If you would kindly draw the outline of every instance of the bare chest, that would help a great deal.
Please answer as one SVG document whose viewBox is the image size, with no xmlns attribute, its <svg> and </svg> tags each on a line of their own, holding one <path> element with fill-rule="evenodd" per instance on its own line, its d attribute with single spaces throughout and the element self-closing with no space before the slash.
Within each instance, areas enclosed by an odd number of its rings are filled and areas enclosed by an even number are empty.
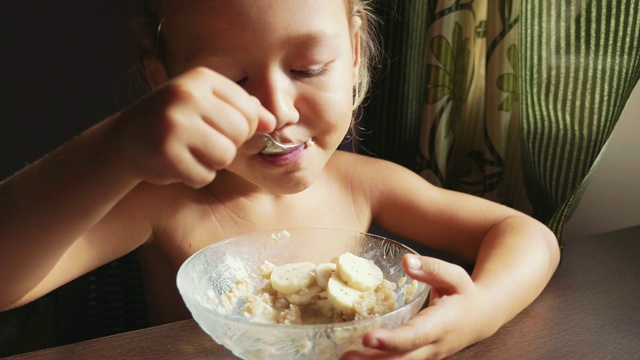
<svg viewBox="0 0 640 360">
<path fill-rule="evenodd" d="M 164 218 L 162 222 L 156 225 L 152 241 L 139 251 L 142 260 L 147 294 L 152 296 L 149 313 L 158 312 L 158 323 L 177 318 L 164 318 L 169 308 L 180 308 L 182 304 L 175 288 L 175 277 L 180 266 L 187 258 L 204 247 L 235 236 L 260 231 L 278 231 L 290 228 L 310 227 L 341 228 L 362 231 L 366 231 L 370 223 L 370 213 L 353 201 L 353 195 L 337 188 L 328 187 L 326 191 L 300 196 L 287 197 L 279 202 L 252 201 L 251 198 L 240 198 L 236 201 L 195 201 L 182 204 L 177 210 Z M 182 308 L 181 314 L 186 314 Z"/>
<path fill-rule="evenodd" d="M 216 242 L 240 235 L 260 231 L 276 231 L 292 228 L 308 227 L 337 228 L 366 231 L 370 223 L 370 215 L 355 205 L 351 198 L 340 194 L 331 192 L 305 198 L 302 202 L 293 198 L 276 206 L 245 200 L 238 203 L 224 203 L 194 204 L 178 213 L 162 227 L 162 232 L 157 234 L 153 246 L 171 266 L 175 271 L 190 256 L 199 250 Z"/>
</svg>

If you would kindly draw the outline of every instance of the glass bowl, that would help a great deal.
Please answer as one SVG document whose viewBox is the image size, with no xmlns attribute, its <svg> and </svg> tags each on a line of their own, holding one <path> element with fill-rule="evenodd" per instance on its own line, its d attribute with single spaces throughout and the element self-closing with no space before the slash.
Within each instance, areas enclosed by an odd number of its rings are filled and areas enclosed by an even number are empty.
<svg viewBox="0 0 640 360">
<path fill-rule="evenodd" d="M 346 252 L 373 260 L 383 272 L 384 278 L 392 282 L 397 282 L 403 277 L 410 281 L 403 269 L 401 259 L 404 254 L 417 252 L 404 245 L 381 236 L 349 230 L 321 228 L 309 228 L 247 234 L 215 243 L 197 252 L 184 262 L 177 274 L 177 286 L 186 305 L 199 326 L 217 342 L 230 350 L 241 359 L 336 359 L 347 349 L 362 348 L 361 341 L 363 335 L 372 329 L 398 327 L 413 317 L 423 306 L 430 289 L 427 284 L 419 282 L 416 291 L 406 300 L 400 286 L 396 286 L 397 309 L 383 315 L 351 321 L 327 324 L 301 325 L 266 324 L 253 322 L 242 316 L 239 304 L 229 311 L 221 311 L 212 298 L 220 297 L 234 286 L 237 279 L 253 279 L 258 293 L 260 281 L 257 268 L 267 260 L 277 266 L 289 263 L 308 261 L 317 264 L 330 262 L 334 258 Z"/>
</svg>

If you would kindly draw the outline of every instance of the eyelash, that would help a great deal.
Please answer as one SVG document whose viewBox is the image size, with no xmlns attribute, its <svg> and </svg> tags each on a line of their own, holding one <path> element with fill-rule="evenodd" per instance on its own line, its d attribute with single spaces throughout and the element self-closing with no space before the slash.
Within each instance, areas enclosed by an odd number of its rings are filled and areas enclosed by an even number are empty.
<svg viewBox="0 0 640 360">
<path fill-rule="evenodd" d="M 324 75 L 327 71 L 328 69 L 327 65 L 325 65 L 321 67 L 316 69 L 310 70 L 291 70 L 292 73 L 297 76 L 304 78 L 311 78 L 320 76 Z M 237 83 L 237 84 L 242 86 L 248 79 L 249 78 L 245 77 L 235 82 Z"/>
<path fill-rule="evenodd" d="M 320 76 L 326 73 L 327 69 L 327 65 L 325 65 L 321 67 L 316 69 L 310 70 L 292 70 L 293 73 L 298 76 L 306 78 L 310 78 Z"/>
</svg>

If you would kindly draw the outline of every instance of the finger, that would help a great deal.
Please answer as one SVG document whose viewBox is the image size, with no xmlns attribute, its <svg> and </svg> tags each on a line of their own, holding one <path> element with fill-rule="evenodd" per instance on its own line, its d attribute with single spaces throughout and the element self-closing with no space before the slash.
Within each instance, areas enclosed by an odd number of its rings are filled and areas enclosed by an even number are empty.
<svg viewBox="0 0 640 360">
<path fill-rule="evenodd" d="M 340 356 L 340 360 L 361 360 L 365 359 L 378 360 L 387 360 L 404 359 L 405 353 L 387 352 L 386 351 L 367 349 L 369 350 L 349 350 L 344 353 Z"/>
<path fill-rule="evenodd" d="M 239 99 L 231 102 L 229 98 L 225 98 L 229 105 L 237 109 L 246 120 L 249 127 L 245 140 L 247 140 L 257 132 L 260 133 L 269 133 L 276 129 L 276 118 L 270 111 L 263 107 L 258 98 L 245 92 Z"/>
<path fill-rule="evenodd" d="M 239 109 L 236 105 L 230 104 L 212 94 L 211 97 L 207 102 L 205 120 L 217 129 L 231 138 L 237 146 L 241 145 L 256 133 L 267 133 L 271 132 L 275 129 L 276 123 L 275 117 L 266 109 L 261 105 L 258 99 L 252 96 L 248 96 L 246 101 L 255 103 L 254 114 L 247 114 L 246 110 Z"/>
<path fill-rule="evenodd" d="M 260 101 L 255 97 L 246 92 L 242 87 L 229 79 L 219 74 L 209 70 L 207 73 L 212 94 L 238 110 L 247 120 L 249 124 L 249 132 L 245 138 L 246 139 L 250 138 L 256 131 L 261 132 L 272 132 L 276 125 L 276 120 L 274 115 L 261 105 Z"/>
<path fill-rule="evenodd" d="M 274 131 L 276 127 L 276 119 L 274 115 L 269 111 L 260 104 L 258 118 L 258 123 L 255 132 L 260 133 L 270 133 Z"/>
<path fill-rule="evenodd" d="M 211 128 L 206 128 L 197 134 L 194 134 L 190 143 L 189 150 L 193 157 L 203 166 L 210 170 L 219 170 L 228 167 L 234 159 L 237 153 L 237 146 L 226 136 Z"/>
<path fill-rule="evenodd" d="M 182 182 L 189 187 L 195 189 L 199 189 L 204 187 L 211 183 L 215 178 L 218 172 L 214 171 L 211 171 L 203 167 L 199 169 L 202 171 L 193 172 L 189 173 L 189 175 L 185 177 Z"/>
<path fill-rule="evenodd" d="M 204 165 L 194 156 L 189 151 L 185 151 L 178 162 L 174 162 L 180 181 L 188 186 L 196 189 L 205 186 L 213 181 L 217 172 Z"/>
<path fill-rule="evenodd" d="M 207 124 L 226 137 L 238 147 L 251 137 L 255 131 L 254 126 L 240 111 L 222 100 L 212 95 L 205 101 L 206 103 L 200 111 L 202 117 Z"/>
<path fill-rule="evenodd" d="M 373 330 L 365 334 L 363 338 L 363 346 L 373 349 L 398 352 L 405 352 L 412 351 L 430 344 L 439 338 L 439 329 L 437 328 L 438 320 L 431 309 L 427 308 L 405 324 L 399 327 L 392 329 L 379 329 Z"/>
<path fill-rule="evenodd" d="M 439 359 L 443 357 L 438 355 L 437 350 L 433 345 L 428 345 L 410 352 L 392 352 L 372 349 L 362 350 L 349 350 L 341 355 L 340 360 L 361 360 L 365 359 L 378 360 L 414 360 Z"/>
<path fill-rule="evenodd" d="M 466 290 L 469 286 L 473 286 L 472 280 L 466 271 L 460 266 L 445 261 L 430 257 L 408 254 L 403 257 L 404 269 L 409 276 L 419 281 L 425 282 L 433 287 L 438 289 L 439 293 L 444 294 L 458 293 Z"/>
</svg>

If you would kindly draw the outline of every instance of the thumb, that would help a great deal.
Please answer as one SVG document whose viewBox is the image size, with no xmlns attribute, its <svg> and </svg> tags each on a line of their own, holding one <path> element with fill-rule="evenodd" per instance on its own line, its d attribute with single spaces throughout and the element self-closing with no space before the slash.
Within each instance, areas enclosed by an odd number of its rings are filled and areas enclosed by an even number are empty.
<svg viewBox="0 0 640 360">
<path fill-rule="evenodd" d="M 256 132 L 259 133 L 270 133 L 274 131 L 276 126 L 276 120 L 275 116 L 264 107 L 260 106 L 258 122 Z"/>
<path fill-rule="evenodd" d="M 468 273 L 460 266 L 438 259 L 430 257 L 411 254 L 406 254 L 403 258 L 403 263 L 405 271 L 409 276 L 419 281 L 425 282 L 434 288 L 441 294 L 450 294 L 464 292 L 467 287 L 474 285 Z"/>
</svg>

